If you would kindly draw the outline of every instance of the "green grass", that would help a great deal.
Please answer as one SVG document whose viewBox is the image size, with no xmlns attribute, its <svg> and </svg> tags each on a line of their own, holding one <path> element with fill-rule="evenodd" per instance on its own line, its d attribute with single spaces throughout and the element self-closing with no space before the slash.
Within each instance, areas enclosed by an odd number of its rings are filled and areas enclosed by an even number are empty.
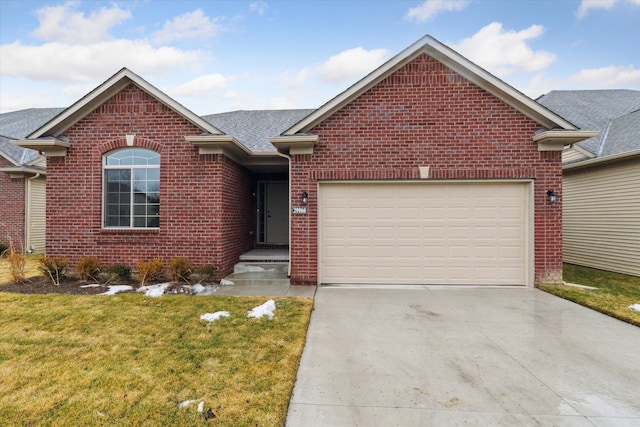
<svg viewBox="0 0 640 427">
<path fill-rule="evenodd" d="M 136 294 L 122 294 L 113 296 L 27 295 L 0 292 L 0 420 L 11 425 L 47 425 L 66 426 L 89 425 L 119 425 L 154 426 L 163 425 L 280 426 L 284 424 L 289 399 L 293 388 L 312 307 L 312 300 L 301 298 L 274 298 L 277 308 L 273 320 L 246 318 L 247 311 L 267 300 L 263 297 L 203 297 L 169 296 L 151 298 Z M 210 324 L 200 319 L 200 314 L 228 310 L 232 316 Z M 217 419 L 208 421 L 195 409 L 201 400 L 218 415 Z M 178 403 L 188 400 L 197 400 L 188 409 L 178 408 Z"/>
<path fill-rule="evenodd" d="M 633 304 L 640 304 L 640 277 L 632 276 L 572 265 L 564 264 L 563 273 L 565 282 L 599 288 L 596 291 L 561 285 L 539 285 L 540 289 L 558 296 L 588 307 L 640 327 L 640 313 L 628 307 Z"/>
</svg>

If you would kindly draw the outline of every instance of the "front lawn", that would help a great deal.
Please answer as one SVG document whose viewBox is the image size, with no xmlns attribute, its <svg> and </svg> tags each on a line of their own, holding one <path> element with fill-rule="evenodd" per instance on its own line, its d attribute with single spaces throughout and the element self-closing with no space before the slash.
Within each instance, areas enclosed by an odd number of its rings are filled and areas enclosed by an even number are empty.
<svg viewBox="0 0 640 427">
<path fill-rule="evenodd" d="M 595 290 L 584 289 L 562 285 L 540 285 L 540 289 L 591 308 L 640 327 L 640 312 L 628 307 L 634 304 L 640 304 L 640 277 L 632 276 L 567 264 L 565 263 L 563 273 L 565 282 L 599 288 Z"/>
<path fill-rule="evenodd" d="M 247 318 L 247 311 L 267 301 L 265 297 L 183 296 L 146 297 L 139 294 L 119 294 L 114 296 L 42 295 L 26 295 L 0 292 L 0 419 L 11 425 L 149 425 L 283 426 L 304 343 L 313 300 L 301 298 L 274 298 L 277 306 L 273 320 Z M 202 314 L 225 310 L 231 315 L 211 323 L 199 319 Z"/>
</svg>

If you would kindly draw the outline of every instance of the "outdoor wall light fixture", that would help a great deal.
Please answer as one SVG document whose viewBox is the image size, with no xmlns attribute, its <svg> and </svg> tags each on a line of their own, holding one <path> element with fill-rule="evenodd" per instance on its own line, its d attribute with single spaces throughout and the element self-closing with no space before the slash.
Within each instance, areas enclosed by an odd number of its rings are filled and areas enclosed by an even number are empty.
<svg viewBox="0 0 640 427">
<path fill-rule="evenodd" d="M 303 205 L 307 205 L 308 201 L 308 193 L 305 191 L 303 191 L 301 197 L 301 201 Z"/>
<path fill-rule="evenodd" d="M 557 200 L 557 196 L 555 192 L 552 190 L 547 190 L 546 193 L 547 197 L 548 196 L 550 204 L 556 204 Z"/>
</svg>

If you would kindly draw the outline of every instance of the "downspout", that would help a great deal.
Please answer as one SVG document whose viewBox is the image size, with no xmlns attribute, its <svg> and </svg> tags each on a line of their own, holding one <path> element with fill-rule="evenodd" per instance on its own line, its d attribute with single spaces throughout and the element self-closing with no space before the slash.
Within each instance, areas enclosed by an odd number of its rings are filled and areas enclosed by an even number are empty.
<svg viewBox="0 0 640 427">
<path fill-rule="evenodd" d="M 290 277 L 291 275 L 291 244 L 292 234 L 291 230 L 292 222 L 292 209 L 291 200 L 292 196 L 291 191 L 292 186 L 291 181 L 291 162 L 292 160 L 290 156 L 280 152 L 276 150 L 276 154 L 281 157 L 288 159 L 288 195 L 289 207 L 288 211 L 289 221 L 288 220 L 289 228 L 289 235 L 288 239 L 289 249 L 289 259 L 287 276 Z"/>
<path fill-rule="evenodd" d="M 32 253 L 31 244 L 27 249 L 27 245 L 31 242 L 30 241 L 31 234 L 29 228 L 29 218 L 31 211 L 32 207 L 31 192 L 31 181 L 40 177 L 41 175 L 39 172 L 34 175 L 26 180 L 26 186 L 25 215 L 25 240 L 24 245 L 27 253 Z"/>
</svg>

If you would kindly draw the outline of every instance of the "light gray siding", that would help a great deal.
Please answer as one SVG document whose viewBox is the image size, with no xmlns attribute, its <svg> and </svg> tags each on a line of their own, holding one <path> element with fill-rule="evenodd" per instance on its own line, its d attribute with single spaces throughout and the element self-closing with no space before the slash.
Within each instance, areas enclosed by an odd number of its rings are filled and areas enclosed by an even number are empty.
<svg viewBox="0 0 640 427">
<path fill-rule="evenodd" d="M 563 262 L 611 271 L 640 276 L 640 158 L 622 162 L 579 169 L 565 170 L 563 179 Z"/>
<path fill-rule="evenodd" d="M 594 156 L 588 156 L 585 151 L 580 149 L 576 147 L 570 147 L 572 148 L 567 148 L 562 151 L 562 164 L 577 162 L 576 161 L 586 160 Z"/>
<path fill-rule="evenodd" d="M 41 177 L 29 180 L 27 179 L 28 188 L 27 191 L 26 240 L 26 249 L 33 249 L 34 253 L 45 253 L 46 227 L 46 180 Z"/>
</svg>

